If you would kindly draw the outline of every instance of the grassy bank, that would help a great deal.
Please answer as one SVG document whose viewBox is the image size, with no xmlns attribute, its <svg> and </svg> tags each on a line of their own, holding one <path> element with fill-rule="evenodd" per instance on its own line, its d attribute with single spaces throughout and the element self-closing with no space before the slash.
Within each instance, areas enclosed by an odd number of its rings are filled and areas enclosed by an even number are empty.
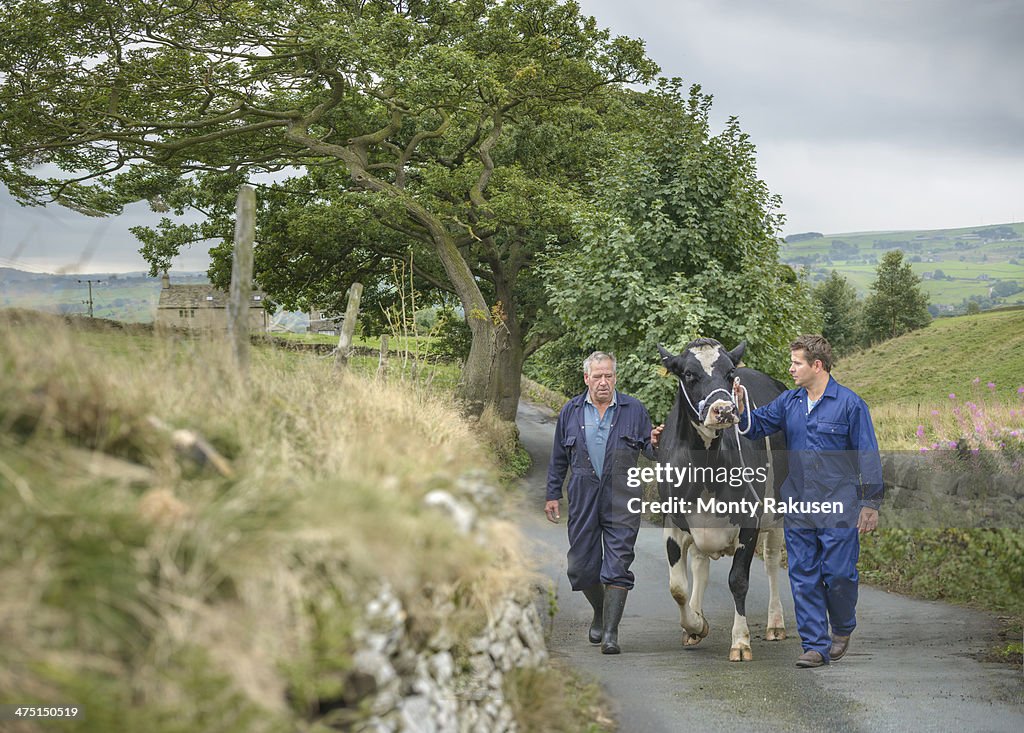
<svg viewBox="0 0 1024 733">
<path fill-rule="evenodd" d="M 497 521 L 484 526 L 485 542 L 473 541 L 422 500 L 431 489 L 445 489 L 468 506 L 497 475 L 477 432 L 429 389 L 334 372 L 331 361 L 272 349 L 255 349 L 249 382 L 238 379 L 218 349 L 208 342 L 107 329 L 70 329 L 57 319 L 38 318 L 0 325 L 0 565 L 1 702 L 86 703 L 87 719 L 67 722 L 67 730 L 226 731 L 316 730 L 328 707 L 351 708 L 353 635 L 367 601 L 382 580 L 402 602 L 413 637 L 425 639 L 443 625 L 460 641 L 482 627 L 495 600 L 510 587 L 530 587 L 513 528 Z M 197 431 L 224 462 L 179 447 L 181 430 Z"/>
</svg>

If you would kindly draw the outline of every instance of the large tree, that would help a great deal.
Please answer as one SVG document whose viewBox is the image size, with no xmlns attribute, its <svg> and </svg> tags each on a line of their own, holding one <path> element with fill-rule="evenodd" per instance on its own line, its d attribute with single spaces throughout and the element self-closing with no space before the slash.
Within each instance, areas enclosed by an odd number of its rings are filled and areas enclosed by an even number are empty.
<svg viewBox="0 0 1024 733">
<path fill-rule="evenodd" d="M 876 278 L 870 287 L 872 292 L 865 300 L 863 314 L 864 340 L 868 344 L 893 338 L 926 325 L 932 320 L 928 310 L 928 297 L 921 287 L 922 279 L 913 273 L 911 263 L 904 261 L 904 253 L 899 249 L 886 252 L 876 270 Z"/>
<path fill-rule="evenodd" d="M 490 0 L 188 0 L 104 2 L 99 0 L 13 0 L 0 8 L 0 179 L 22 203 L 42 204 L 54 201 L 92 213 L 112 213 L 142 191 L 159 201 L 165 171 L 184 174 L 206 171 L 243 175 L 289 169 L 336 168 L 340 189 L 365 193 L 360 205 L 386 226 L 428 246 L 445 286 L 458 294 L 474 337 L 461 392 L 471 411 L 500 400 L 507 417 L 511 386 L 507 382 L 523 356 L 511 344 L 524 341 L 512 317 L 518 273 L 529 264 L 528 247 L 543 234 L 524 224 L 559 184 L 522 168 L 516 155 L 504 170 L 495 158 L 516 129 L 537 132 L 551 119 L 586 127 L 589 119 L 573 120 L 572 113 L 608 85 L 649 80 L 656 70 L 638 41 L 611 37 L 573 3 L 539 0 L 500 3 Z M 115 183 L 116 174 L 135 164 L 146 168 L 129 186 Z M 33 173 L 44 162 L 58 167 L 63 174 L 44 180 Z M 488 300 L 481 285 L 483 268 L 494 274 Z M 318 188 L 318 203 L 332 197 Z M 166 248 L 172 237 L 149 245 Z"/>
<path fill-rule="evenodd" d="M 578 384 L 578 358 L 593 348 L 616 350 L 623 387 L 640 396 L 656 416 L 667 411 L 673 392 L 659 376 L 658 342 L 677 350 L 697 336 L 715 337 L 731 348 L 742 340 L 748 341 L 747 364 L 782 375 L 788 362 L 786 343 L 801 330 L 818 328 L 818 317 L 806 284 L 778 260 L 779 201 L 757 176 L 754 146 L 732 118 L 718 135 L 712 132 L 709 118 L 712 100 L 695 86 L 687 97 L 676 80 L 645 94 L 624 93 L 625 115 L 634 121 L 621 127 L 614 153 L 602 164 L 592 212 L 578 220 L 582 250 L 548 262 L 549 295 L 572 343 L 548 347 L 552 353 L 573 354 L 574 381 Z"/>
</svg>

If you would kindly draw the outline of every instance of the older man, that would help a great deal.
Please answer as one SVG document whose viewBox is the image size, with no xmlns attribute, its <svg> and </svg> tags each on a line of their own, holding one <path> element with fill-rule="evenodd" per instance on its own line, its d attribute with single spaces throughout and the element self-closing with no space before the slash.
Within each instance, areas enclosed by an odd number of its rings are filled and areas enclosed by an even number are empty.
<svg viewBox="0 0 1024 733">
<path fill-rule="evenodd" d="M 584 359 L 583 368 L 586 391 L 570 400 L 561 410 L 557 423 L 547 482 L 545 513 L 550 521 L 557 522 L 560 517 L 559 506 L 567 470 L 571 465 L 572 471 L 568 486 L 568 576 L 573 590 L 582 591 L 593 608 L 593 618 L 589 633 L 589 642 L 600 645 L 603 654 L 619 654 L 618 630 L 628 591 L 634 587 L 634 576 L 629 569 L 634 557 L 634 548 L 641 517 L 627 509 L 629 499 L 640 494 L 641 489 L 630 489 L 626 483 L 628 469 L 635 466 L 641 452 L 653 460 L 662 426 L 653 429 L 646 409 L 641 402 L 616 390 L 616 360 L 611 354 L 598 351 Z"/>
</svg>

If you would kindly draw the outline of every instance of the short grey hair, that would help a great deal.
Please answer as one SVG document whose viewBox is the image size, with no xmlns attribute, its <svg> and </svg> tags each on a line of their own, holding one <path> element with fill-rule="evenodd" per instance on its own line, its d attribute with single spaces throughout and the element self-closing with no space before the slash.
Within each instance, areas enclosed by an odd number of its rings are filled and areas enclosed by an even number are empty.
<svg viewBox="0 0 1024 733">
<path fill-rule="evenodd" d="M 583 373 L 589 376 L 591 372 L 591 365 L 595 362 L 611 361 L 613 373 L 616 369 L 616 358 L 610 353 L 599 351 L 595 351 L 583 360 Z"/>
</svg>

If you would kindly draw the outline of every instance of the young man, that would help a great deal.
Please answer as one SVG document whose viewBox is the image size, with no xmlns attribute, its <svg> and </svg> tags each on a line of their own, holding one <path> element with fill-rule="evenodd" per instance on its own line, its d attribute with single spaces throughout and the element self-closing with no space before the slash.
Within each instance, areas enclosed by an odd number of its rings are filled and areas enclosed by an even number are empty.
<svg viewBox="0 0 1024 733">
<path fill-rule="evenodd" d="M 571 465 L 572 473 L 568 485 L 568 524 L 569 544 L 567 573 L 573 590 L 583 592 L 595 612 L 588 636 L 591 643 L 601 645 L 603 654 L 619 654 L 618 630 L 627 594 L 634 584 L 634 576 L 629 568 L 634 558 L 634 548 L 641 517 L 627 510 L 628 499 L 640 495 L 641 490 L 627 487 L 627 470 L 635 466 L 641 452 L 653 460 L 662 426 L 653 430 L 646 408 L 636 399 L 616 391 L 616 362 L 612 354 L 596 351 L 583 361 L 583 371 L 587 390 L 571 400 L 562 408 L 557 422 L 547 481 L 545 512 L 549 521 L 557 522 L 560 517 L 559 504 L 567 471 Z"/>
<path fill-rule="evenodd" d="M 811 512 L 786 516 L 785 534 L 796 619 L 804 651 L 795 662 L 798 667 L 814 669 L 841 658 L 846 653 L 856 622 L 855 610 L 858 594 L 859 533 L 875 530 L 883 491 L 881 464 L 875 435 L 867 404 L 857 395 L 831 378 L 832 349 L 825 337 L 801 336 L 791 344 L 790 374 L 796 386 L 765 406 L 746 412 L 745 395 L 737 378 L 734 390 L 742 429 L 749 421 L 748 439 L 759 439 L 783 430 L 790 453 L 790 473 L 781 489 L 781 500 L 835 502 L 837 513 Z"/>
</svg>

